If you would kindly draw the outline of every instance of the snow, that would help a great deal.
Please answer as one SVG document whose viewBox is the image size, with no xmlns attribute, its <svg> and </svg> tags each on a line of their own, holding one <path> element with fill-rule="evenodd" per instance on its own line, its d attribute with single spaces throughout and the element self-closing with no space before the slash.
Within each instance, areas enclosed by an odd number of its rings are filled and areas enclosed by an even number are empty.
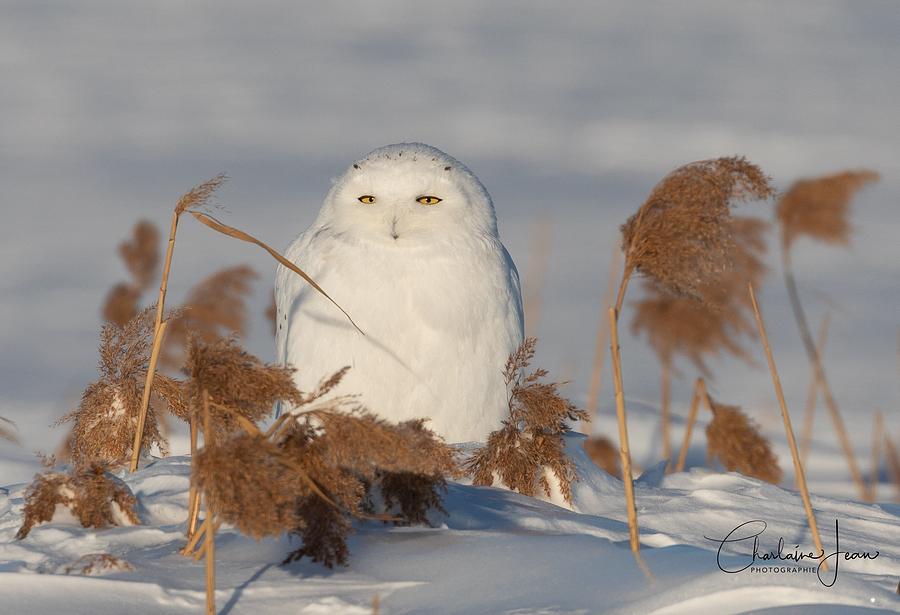
<svg viewBox="0 0 900 615">
<path fill-rule="evenodd" d="M 432 527 L 397 528 L 373 522 L 357 524 L 349 543 L 350 565 L 332 571 L 307 561 L 281 566 L 277 563 L 294 547 L 287 538 L 252 541 L 225 525 L 217 537 L 217 603 L 221 613 L 369 613 L 376 594 L 383 613 L 743 613 L 765 608 L 767 613 L 794 612 L 798 605 L 835 608 L 834 612 L 900 612 L 900 600 L 895 592 L 900 572 L 900 506 L 861 504 L 822 496 L 812 497 L 826 551 L 834 552 L 834 518 L 840 519 L 840 546 L 843 551 L 880 551 L 876 559 L 841 561 L 834 587 L 824 587 L 814 573 L 723 573 L 717 566 L 718 541 L 743 522 L 761 518 L 769 524 L 761 538 L 761 551 L 777 548 L 778 536 L 785 537 L 787 553 L 797 544 L 812 548 L 799 493 L 735 474 L 698 468 L 666 476 L 652 468 L 635 482 L 643 556 L 654 577 L 648 582 L 630 554 L 621 482 L 595 468 L 581 450 L 582 435 L 569 435 L 566 450 L 575 459 L 581 479 L 574 488 L 574 511 L 498 488 L 451 482 L 444 504 L 449 514 L 432 513 Z M 22 542 L 13 539 L 21 520 L 23 484 L 9 486 L 0 500 L 0 582 L 5 612 L 51 613 L 180 613 L 201 611 L 205 598 L 203 564 L 177 554 L 184 542 L 189 468 L 188 457 L 159 459 L 125 479 L 138 498 L 143 525 L 96 530 L 55 521 L 37 526 Z M 109 571 L 99 577 L 64 573 L 65 568 L 85 555 L 107 552 L 132 564 L 134 572 Z M 739 568 L 750 555 L 744 547 L 723 551 L 723 567 Z"/>
</svg>

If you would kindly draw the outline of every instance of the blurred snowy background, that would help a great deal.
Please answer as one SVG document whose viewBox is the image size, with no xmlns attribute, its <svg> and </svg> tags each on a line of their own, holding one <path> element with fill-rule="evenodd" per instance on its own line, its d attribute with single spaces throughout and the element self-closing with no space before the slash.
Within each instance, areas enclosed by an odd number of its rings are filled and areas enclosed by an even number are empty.
<svg viewBox="0 0 900 615">
<path fill-rule="evenodd" d="M 374 2 L 309 3 L 111 2 L 56 3 L 20 0 L 0 5 L 0 386 L 0 414 L 17 421 L 23 438 L 21 475 L 8 465 L 9 480 L 26 480 L 31 449 L 52 451 L 63 434 L 48 425 L 72 407 L 95 372 L 100 306 L 110 286 L 127 277 L 115 249 L 140 217 L 166 227 L 174 202 L 183 191 L 223 170 L 232 178 L 219 195 L 223 219 L 281 248 L 312 221 L 332 179 L 352 160 L 383 144 L 409 140 L 431 143 L 463 161 L 482 179 L 495 200 L 502 236 L 524 277 L 541 220 L 552 224 L 551 250 L 538 333 L 541 364 L 572 381 L 570 395 L 585 399 L 599 309 L 619 225 L 640 205 L 655 182 L 675 166 L 696 159 L 743 153 L 785 188 L 797 177 L 865 166 L 882 172 L 883 181 L 863 191 L 854 205 L 855 238 L 849 250 L 800 243 L 795 250 L 797 273 L 814 328 L 828 308 L 834 313 L 825 363 L 860 454 L 866 451 L 874 409 L 881 408 L 894 435 L 898 430 L 898 306 L 900 302 L 900 120 L 900 5 L 894 2 L 680 2 L 676 3 Z M 264 253 L 184 220 L 176 252 L 169 300 L 174 306 L 193 283 L 222 266 L 250 263 L 259 274 L 247 347 L 268 360 L 275 354 L 265 316 L 275 265 Z M 791 314 L 774 251 L 770 259 L 773 269 L 761 298 L 795 424 L 799 423 L 810 372 Z M 779 427 L 769 374 L 725 359 L 715 363 L 714 396 L 744 407 L 772 433 Z M 622 345 L 627 396 L 657 402 L 659 364 L 644 343 L 625 336 Z M 674 384 L 675 413 L 683 413 L 694 371 L 682 363 L 684 378 Z M 772 204 L 755 204 L 742 209 L 772 220 Z M 820 411 L 816 436 L 831 439 L 831 425 Z M 603 412 L 609 412 L 612 393 L 604 373 Z"/>
</svg>

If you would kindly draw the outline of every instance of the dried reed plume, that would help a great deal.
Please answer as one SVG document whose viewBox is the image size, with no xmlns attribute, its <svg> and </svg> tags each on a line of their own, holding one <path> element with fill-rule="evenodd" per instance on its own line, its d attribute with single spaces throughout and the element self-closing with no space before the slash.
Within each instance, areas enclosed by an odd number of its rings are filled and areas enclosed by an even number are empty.
<svg viewBox="0 0 900 615">
<path fill-rule="evenodd" d="M 122 327 L 112 323 L 105 325 L 101 331 L 99 351 L 100 358 L 98 366 L 100 378 L 87 387 L 77 408 L 60 419 L 58 423 L 73 423 L 72 432 L 67 441 L 69 457 L 78 466 L 100 461 L 115 466 L 126 463 L 132 450 L 135 427 L 140 409 L 142 389 L 149 363 L 152 341 L 153 307 L 142 311 Z M 176 415 L 184 415 L 186 411 L 184 395 L 180 382 L 161 374 L 154 383 L 152 399 L 148 409 L 145 438 L 140 452 L 146 454 L 154 444 L 165 452 L 166 442 L 159 429 L 159 415 L 166 407 Z"/>
<path fill-rule="evenodd" d="M 782 262 L 785 281 L 794 314 L 808 358 L 814 370 L 814 379 L 818 381 L 827 408 L 846 459 L 852 477 L 862 499 L 866 498 L 867 490 L 835 398 L 832 391 L 819 353 L 816 347 L 800 297 L 792 266 L 791 249 L 798 237 L 805 235 L 827 243 L 838 244 L 848 244 L 850 235 L 849 204 L 856 192 L 866 184 L 877 180 L 880 176 L 871 170 L 845 172 L 812 179 L 799 180 L 782 196 L 777 205 L 776 212 L 781 225 L 782 237 Z"/>
<path fill-rule="evenodd" d="M 775 484 L 781 483 L 782 473 L 768 440 L 760 434 L 757 426 L 736 406 L 729 406 L 710 400 L 713 419 L 706 428 L 708 452 L 711 457 L 718 458 L 727 471 L 734 471 Z"/>
<path fill-rule="evenodd" d="M 112 288 L 107 297 L 102 312 L 104 320 L 122 326 L 130 320 L 139 312 L 141 296 L 152 284 L 157 272 L 160 258 L 159 247 L 160 234 L 156 226 L 147 221 L 139 221 L 132 230 L 132 237 L 119 245 L 118 253 L 130 275 L 131 281 L 127 283 L 119 283 Z"/>
<path fill-rule="evenodd" d="M 635 270 L 650 277 L 657 286 L 671 294 L 703 300 L 703 291 L 718 281 L 737 264 L 734 254 L 736 224 L 732 222 L 731 205 L 737 201 L 768 198 L 775 193 L 769 180 L 759 168 L 740 156 L 699 161 L 682 166 L 672 172 L 656 185 L 646 201 L 622 227 L 625 264 L 614 307 L 609 310 L 611 350 L 616 398 L 616 408 L 631 547 L 640 565 L 637 514 L 634 499 L 625 404 L 618 339 L 618 321 L 630 277 Z"/>
<path fill-rule="evenodd" d="M 157 227 L 151 222 L 143 220 L 137 223 L 133 229 L 131 239 L 121 243 L 118 248 L 118 252 L 130 274 L 134 285 L 141 290 L 150 289 L 156 277 L 160 259 L 159 247 L 160 233 Z"/>
<path fill-rule="evenodd" d="M 764 233 L 769 226 L 760 219 L 748 217 L 733 217 L 726 223 L 731 226 L 732 247 L 727 256 L 731 266 L 699 289 L 699 298 L 672 295 L 651 281 L 644 284 L 644 298 L 635 304 L 631 328 L 634 335 L 645 333 L 661 364 L 661 413 L 663 456 L 667 460 L 671 458 L 671 450 L 669 422 L 673 360 L 678 354 L 690 360 L 705 377 L 711 377 L 706 361 L 708 357 L 728 353 L 749 362 L 751 357 L 741 343 L 741 338 L 755 333 L 745 290 L 748 283 L 759 285 L 767 269 L 762 261 L 766 248 Z"/>
<path fill-rule="evenodd" d="M 211 275 L 194 286 L 189 292 L 179 311 L 178 317 L 169 319 L 161 362 L 170 367 L 179 367 L 183 364 L 188 336 L 195 335 L 208 342 L 232 335 L 243 337 L 247 329 L 247 311 L 246 300 L 251 290 L 251 282 L 258 276 L 253 269 L 245 265 L 224 269 Z"/>
<path fill-rule="evenodd" d="M 139 311 L 141 292 L 139 289 L 128 283 L 119 283 L 114 286 L 108 294 L 102 309 L 102 317 L 105 322 L 111 323 L 122 326 L 134 317 Z"/>
<path fill-rule="evenodd" d="M 622 476 L 618 449 L 614 445 L 611 440 L 605 437 L 595 435 L 584 440 L 583 447 L 588 456 L 596 465 L 604 470 L 609 474 L 616 477 Z"/>
<path fill-rule="evenodd" d="M 17 444 L 19 442 L 17 434 L 15 432 L 16 427 L 14 422 L 1 416 L 0 418 L 0 439 L 9 441 Z"/>
<path fill-rule="evenodd" d="M 568 427 L 567 422 L 586 419 L 586 413 L 561 396 L 558 390 L 560 383 L 540 382 L 548 373 L 541 369 L 525 374 L 533 358 L 536 338 L 528 338 L 507 360 L 504 374 L 507 386 L 512 385 L 509 401 L 509 415 L 503 422 L 502 428 L 489 434 L 486 445 L 474 453 L 466 462 L 466 469 L 473 477 L 473 484 L 488 486 L 493 484 L 495 475 L 506 486 L 525 495 L 533 496 L 542 490 L 549 498 L 553 492 L 545 471 L 550 469 L 556 477 L 565 502 L 571 503 L 571 485 L 577 478 L 574 464 L 564 451 L 565 442 L 563 436 Z"/>
<path fill-rule="evenodd" d="M 297 391 L 293 382 L 293 369 L 275 365 L 267 365 L 241 348 L 233 338 L 217 338 L 210 342 L 193 335 L 189 338 L 188 354 L 184 369 L 190 376 L 186 387 L 190 400 L 190 407 L 195 415 L 202 411 L 201 398 L 204 390 L 208 393 L 214 428 L 223 435 L 235 431 L 238 427 L 239 417 L 255 423 L 269 417 L 276 401 L 287 401 L 294 404 L 303 403 L 303 396 Z"/>
<path fill-rule="evenodd" d="M 140 456 L 140 452 L 143 448 L 142 443 L 152 387 L 167 321 L 163 320 L 165 302 L 179 219 L 183 213 L 204 206 L 212 196 L 216 189 L 227 179 L 223 173 L 186 192 L 178 201 L 172 215 L 160 289 L 156 307 L 151 355 L 146 375 L 132 448 L 130 471 L 134 472 L 137 468 Z"/>
<path fill-rule="evenodd" d="M 869 170 L 855 170 L 796 181 L 780 199 L 775 210 L 782 229 L 782 238 L 785 248 L 790 249 L 796 239 L 805 235 L 822 242 L 840 245 L 848 245 L 850 236 L 849 207 L 852 199 L 858 191 L 866 185 L 878 181 L 880 177 L 879 173 Z"/>
<path fill-rule="evenodd" d="M 730 212 L 731 205 L 737 201 L 769 199 L 774 193 L 769 178 L 756 166 L 740 156 L 699 161 L 678 168 L 657 184 L 644 204 L 622 227 L 623 248 L 626 258 L 623 286 L 634 269 L 650 277 L 673 294 L 701 297 L 704 284 L 716 281 L 722 273 L 729 270 L 734 240 Z M 621 298 L 625 289 L 620 289 L 616 310 L 621 310 Z"/>
<path fill-rule="evenodd" d="M 141 522 L 135 511 L 136 500 L 126 484 L 106 471 L 106 466 L 102 464 L 91 464 L 81 469 L 75 468 L 68 474 L 53 472 L 36 475 L 34 481 L 26 490 L 23 523 L 16 535 L 16 539 L 24 539 L 35 525 L 52 520 L 57 504 L 69 508 L 84 527 L 104 528 L 113 525 L 137 525 Z"/>
</svg>

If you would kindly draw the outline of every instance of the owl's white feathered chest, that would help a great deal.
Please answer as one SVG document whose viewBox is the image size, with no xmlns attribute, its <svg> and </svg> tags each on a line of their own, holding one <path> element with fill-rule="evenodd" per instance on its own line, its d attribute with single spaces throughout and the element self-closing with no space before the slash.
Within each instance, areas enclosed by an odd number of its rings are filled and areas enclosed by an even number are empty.
<svg viewBox="0 0 900 615">
<path fill-rule="evenodd" d="M 316 280 L 353 318 L 366 335 L 358 333 L 335 307 L 285 268 L 279 268 L 276 290 L 278 309 L 278 359 L 297 368 L 296 381 L 301 390 L 310 390 L 322 379 L 347 364 L 352 368 L 334 394 L 358 394 L 368 409 L 392 421 L 429 418 L 428 426 L 451 442 L 482 440 L 499 425 L 507 410 L 507 388 L 501 374 L 507 357 L 522 342 L 522 309 L 518 277 L 511 260 L 497 238 L 476 236 L 417 247 L 351 240 L 309 230 L 292 244 L 286 255 Z"/>
</svg>

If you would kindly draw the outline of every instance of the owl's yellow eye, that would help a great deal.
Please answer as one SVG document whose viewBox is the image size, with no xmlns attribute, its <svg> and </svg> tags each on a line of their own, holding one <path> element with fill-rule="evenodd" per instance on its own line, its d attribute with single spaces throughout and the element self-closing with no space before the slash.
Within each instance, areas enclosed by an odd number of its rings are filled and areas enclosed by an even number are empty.
<svg viewBox="0 0 900 615">
<path fill-rule="evenodd" d="M 416 199 L 419 203 L 426 205 L 435 205 L 441 202 L 443 199 L 433 196 L 429 196 L 421 196 Z"/>
<path fill-rule="evenodd" d="M 358 196 L 358 200 L 363 203 L 367 204 L 371 204 L 375 202 L 375 197 L 370 195 L 364 195 L 359 197 Z"/>
</svg>

